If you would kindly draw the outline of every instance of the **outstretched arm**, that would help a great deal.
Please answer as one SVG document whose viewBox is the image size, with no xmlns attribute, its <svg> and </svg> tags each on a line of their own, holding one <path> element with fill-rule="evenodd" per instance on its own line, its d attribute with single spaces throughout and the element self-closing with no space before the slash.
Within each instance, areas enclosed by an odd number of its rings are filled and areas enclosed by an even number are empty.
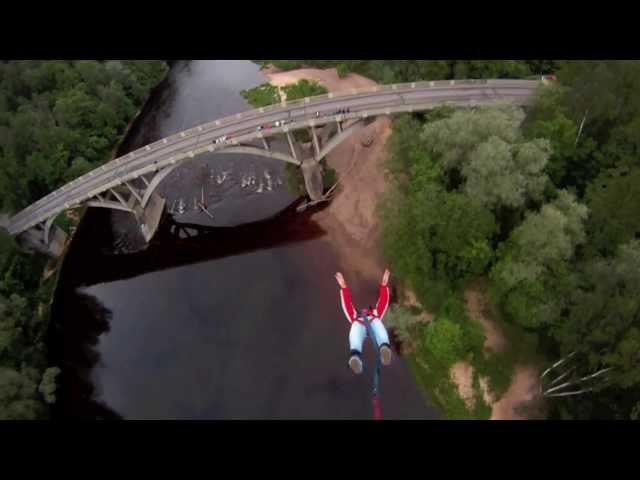
<svg viewBox="0 0 640 480">
<path fill-rule="evenodd" d="M 343 276 L 339 271 L 335 275 L 336 280 L 340 287 L 340 291 L 341 305 L 344 313 L 350 323 L 356 318 L 356 311 L 353 305 L 349 289 L 348 288 Z"/>
<path fill-rule="evenodd" d="M 390 298 L 388 282 L 389 281 L 390 273 L 388 269 L 385 269 L 383 276 L 382 281 L 379 288 L 379 297 L 376 306 L 375 313 L 378 317 L 378 318 L 382 319 L 386 312 L 388 307 Z"/>
</svg>

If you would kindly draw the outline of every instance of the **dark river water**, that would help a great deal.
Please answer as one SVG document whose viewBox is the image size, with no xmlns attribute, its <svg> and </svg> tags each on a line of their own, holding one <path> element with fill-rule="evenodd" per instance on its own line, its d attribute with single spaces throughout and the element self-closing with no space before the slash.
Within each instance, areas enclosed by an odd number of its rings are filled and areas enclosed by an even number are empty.
<svg viewBox="0 0 640 480">
<path fill-rule="evenodd" d="M 165 179 L 158 190 L 175 214 L 167 214 L 158 232 L 146 249 L 136 248 L 136 227 L 126 213 L 90 208 L 79 227 L 66 257 L 54 301 L 50 343 L 50 353 L 63 370 L 55 417 L 62 418 L 193 419 L 371 419 L 371 381 L 364 374 L 356 378 L 347 367 L 349 325 L 341 312 L 333 273 L 342 268 L 326 240 L 326 233 L 312 220 L 312 212 L 295 214 L 295 198 L 286 189 L 282 164 L 276 160 L 219 154 L 198 156 Z M 192 61 L 174 63 L 166 80 L 156 89 L 120 149 L 120 154 L 192 126 L 250 108 L 238 92 L 267 81 L 255 64 L 247 61 Z M 381 384 L 381 401 L 385 419 L 437 418 L 436 412 L 425 403 L 401 358 L 395 356 L 392 365 L 384 369 Z M 352 279 L 355 299 L 364 305 L 375 301 L 377 285 Z M 192 208 L 193 199 L 205 195 L 214 219 Z"/>
</svg>

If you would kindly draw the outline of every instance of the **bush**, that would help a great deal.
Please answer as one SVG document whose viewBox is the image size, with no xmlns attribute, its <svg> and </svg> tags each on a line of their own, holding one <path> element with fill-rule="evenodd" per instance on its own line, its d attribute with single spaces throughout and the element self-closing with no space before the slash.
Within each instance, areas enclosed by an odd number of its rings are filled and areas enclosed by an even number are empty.
<svg viewBox="0 0 640 480">
<path fill-rule="evenodd" d="M 287 188 L 293 195 L 302 196 L 306 195 L 306 190 L 304 182 L 304 178 L 300 168 L 297 166 L 290 163 L 285 164 L 285 173 Z"/>
<path fill-rule="evenodd" d="M 329 189 L 336 183 L 337 179 L 337 175 L 336 170 L 330 167 L 325 167 L 323 171 L 323 185 L 325 193 Z"/>
<path fill-rule="evenodd" d="M 336 70 L 339 77 L 343 78 L 349 74 L 349 68 L 346 64 L 342 63 L 336 66 Z"/>
<path fill-rule="evenodd" d="M 402 344 L 412 344 L 416 339 L 416 327 L 420 324 L 419 320 L 406 306 L 391 306 L 385 316 L 385 323 L 387 327 L 393 330 Z"/>
<path fill-rule="evenodd" d="M 269 83 L 264 83 L 254 88 L 246 90 L 242 90 L 240 93 L 248 102 L 252 106 L 257 108 L 272 105 L 280 102 L 281 98 L 277 87 L 274 86 Z"/>
<path fill-rule="evenodd" d="M 425 329 L 425 333 L 421 347 L 421 351 L 424 355 L 433 357 L 444 366 L 448 367 L 463 357 L 465 350 L 463 335 L 463 330 L 459 325 L 445 317 L 441 317 L 433 322 Z"/>
<path fill-rule="evenodd" d="M 286 96 L 287 101 L 291 101 L 314 96 L 322 95 L 328 93 L 328 90 L 317 82 L 304 79 L 300 79 L 297 83 L 281 87 Z"/>
</svg>

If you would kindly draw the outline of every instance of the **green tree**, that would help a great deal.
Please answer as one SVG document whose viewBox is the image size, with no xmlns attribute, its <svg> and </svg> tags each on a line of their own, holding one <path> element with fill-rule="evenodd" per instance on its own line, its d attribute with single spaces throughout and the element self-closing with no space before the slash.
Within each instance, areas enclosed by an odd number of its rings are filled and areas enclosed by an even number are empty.
<svg viewBox="0 0 640 480">
<path fill-rule="evenodd" d="M 576 246 L 585 242 L 584 223 L 588 214 L 587 207 L 577 202 L 573 195 L 565 191 L 560 191 L 556 200 L 543 206 L 539 212 L 529 214 L 520 226 L 515 229 L 508 240 L 498 249 L 498 261 L 492 269 L 491 276 L 493 281 L 492 296 L 504 306 L 509 317 L 526 327 L 537 327 L 543 324 L 554 322 L 560 314 L 566 291 L 571 290 L 572 280 L 569 261 L 573 258 Z"/>
<path fill-rule="evenodd" d="M 607 376 L 610 381 L 603 384 L 619 388 L 629 388 L 640 385 L 640 358 L 637 354 L 640 350 L 640 242 L 636 239 L 620 246 L 615 257 L 607 259 L 601 258 L 592 260 L 582 267 L 579 287 L 572 292 L 565 320 L 552 330 L 564 353 L 576 351 L 585 370 L 590 371 L 604 367 L 614 367 Z"/>
<path fill-rule="evenodd" d="M 415 188 L 406 200 L 391 199 L 383 213 L 385 228 L 383 239 L 385 250 L 399 274 L 408 279 L 421 302 L 426 305 L 434 306 L 443 300 L 446 289 L 470 275 L 482 272 L 493 258 L 493 252 L 489 240 L 497 230 L 493 214 L 463 194 L 445 191 L 433 184 L 427 189 L 421 187 L 419 181 L 413 182 L 410 188 Z M 441 282 L 440 288 L 433 282 Z"/>
<path fill-rule="evenodd" d="M 264 83 L 252 89 L 246 90 L 242 90 L 240 93 L 247 101 L 251 105 L 256 108 L 270 105 L 281 102 L 281 98 L 277 87 L 274 86 L 269 83 Z"/>
<path fill-rule="evenodd" d="M 0 367 L 0 420 L 30 420 L 38 418 L 43 414 L 42 404 L 39 402 L 37 394 L 37 372 L 34 373 L 32 369 L 27 369 L 22 371 L 18 371 L 10 368 Z"/>
<path fill-rule="evenodd" d="M 471 153 L 477 149 L 479 145 L 493 136 L 508 144 L 513 144 L 519 141 L 522 137 L 519 127 L 524 117 L 522 110 L 517 108 L 504 107 L 502 108 L 483 108 L 471 110 L 458 110 L 448 118 L 427 124 L 424 128 L 423 139 L 432 153 L 436 155 L 445 170 L 455 169 L 462 170 L 463 166 L 469 163 Z"/>
<path fill-rule="evenodd" d="M 639 236 L 640 232 L 640 181 L 640 168 L 629 169 L 620 168 L 603 172 L 587 189 L 586 201 L 591 213 L 587 226 L 591 256 L 596 254 L 609 255 L 614 253 L 619 245 Z"/>
<path fill-rule="evenodd" d="M 282 89 L 285 94 L 288 101 L 291 101 L 308 97 L 326 94 L 328 90 L 317 82 L 304 79 L 302 79 L 294 84 L 282 86 Z"/>
<path fill-rule="evenodd" d="M 467 194 L 489 208 L 494 209 L 504 206 L 511 208 L 522 208 L 528 198 L 541 201 L 547 178 L 543 171 L 550 154 L 550 148 L 547 141 L 539 139 L 513 146 L 496 137 L 491 137 L 469 154 L 469 163 L 462 168 L 462 173 L 466 181 L 464 189 Z"/>
<path fill-rule="evenodd" d="M 56 398 L 55 393 L 57 389 L 57 385 L 56 380 L 61 371 L 58 367 L 51 367 L 46 369 L 42 377 L 42 380 L 37 390 L 42 394 L 44 398 L 46 403 L 51 404 L 55 402 Z"/>
<path fill-rule="evenodd" d="M 342 78 L 346 77 L 349 73 L 349 67 L 345 63 L 341 63 L 336 66 L 336 70 L 337 74 L 340 78 Z"/>
<path fill-rule="evenodd" d="M 465 353 L 465 342 L 462 329 L 458 324 L 453 322 L 447 318 L 443 317 L 438 319 L 431 323 L 426 327 L 423 340 L 421 346 L 427 357 L 432 357 L 445 366 L 449 366 L 462 358 Z"/>
</svg>

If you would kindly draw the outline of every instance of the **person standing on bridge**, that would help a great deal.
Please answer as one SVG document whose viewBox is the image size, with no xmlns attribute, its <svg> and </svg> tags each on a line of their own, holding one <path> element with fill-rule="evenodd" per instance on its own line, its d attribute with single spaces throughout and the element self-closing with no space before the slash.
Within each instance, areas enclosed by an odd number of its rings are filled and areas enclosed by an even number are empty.
<svg viewBox="0 0 640 480">
<path fill-rule="evenodd" d="M 370 307 L 359 311 L 353 306 L 350 292 L 342 274 L 338 272 L 334 275 L 340 288 L 341 305 L 344 313 L 351 325 L 349 336 L 350 354 L 348 365 L 355 374 L 359 374 L 363 371 L 362 352 L 363 344 L 367 334 L 367 322 L 375 338 L 375 342 L 379 347 L 380 358 L 383 365 L 389 365 L 391 360 L 391 351 L 388 334 L 383 324 L 382 319 L 388 308 L 390 296 L 388 284 L 390 273 L 386 268 L 379 289 L 379 296 L 375 308 Z"/>
</svg>

